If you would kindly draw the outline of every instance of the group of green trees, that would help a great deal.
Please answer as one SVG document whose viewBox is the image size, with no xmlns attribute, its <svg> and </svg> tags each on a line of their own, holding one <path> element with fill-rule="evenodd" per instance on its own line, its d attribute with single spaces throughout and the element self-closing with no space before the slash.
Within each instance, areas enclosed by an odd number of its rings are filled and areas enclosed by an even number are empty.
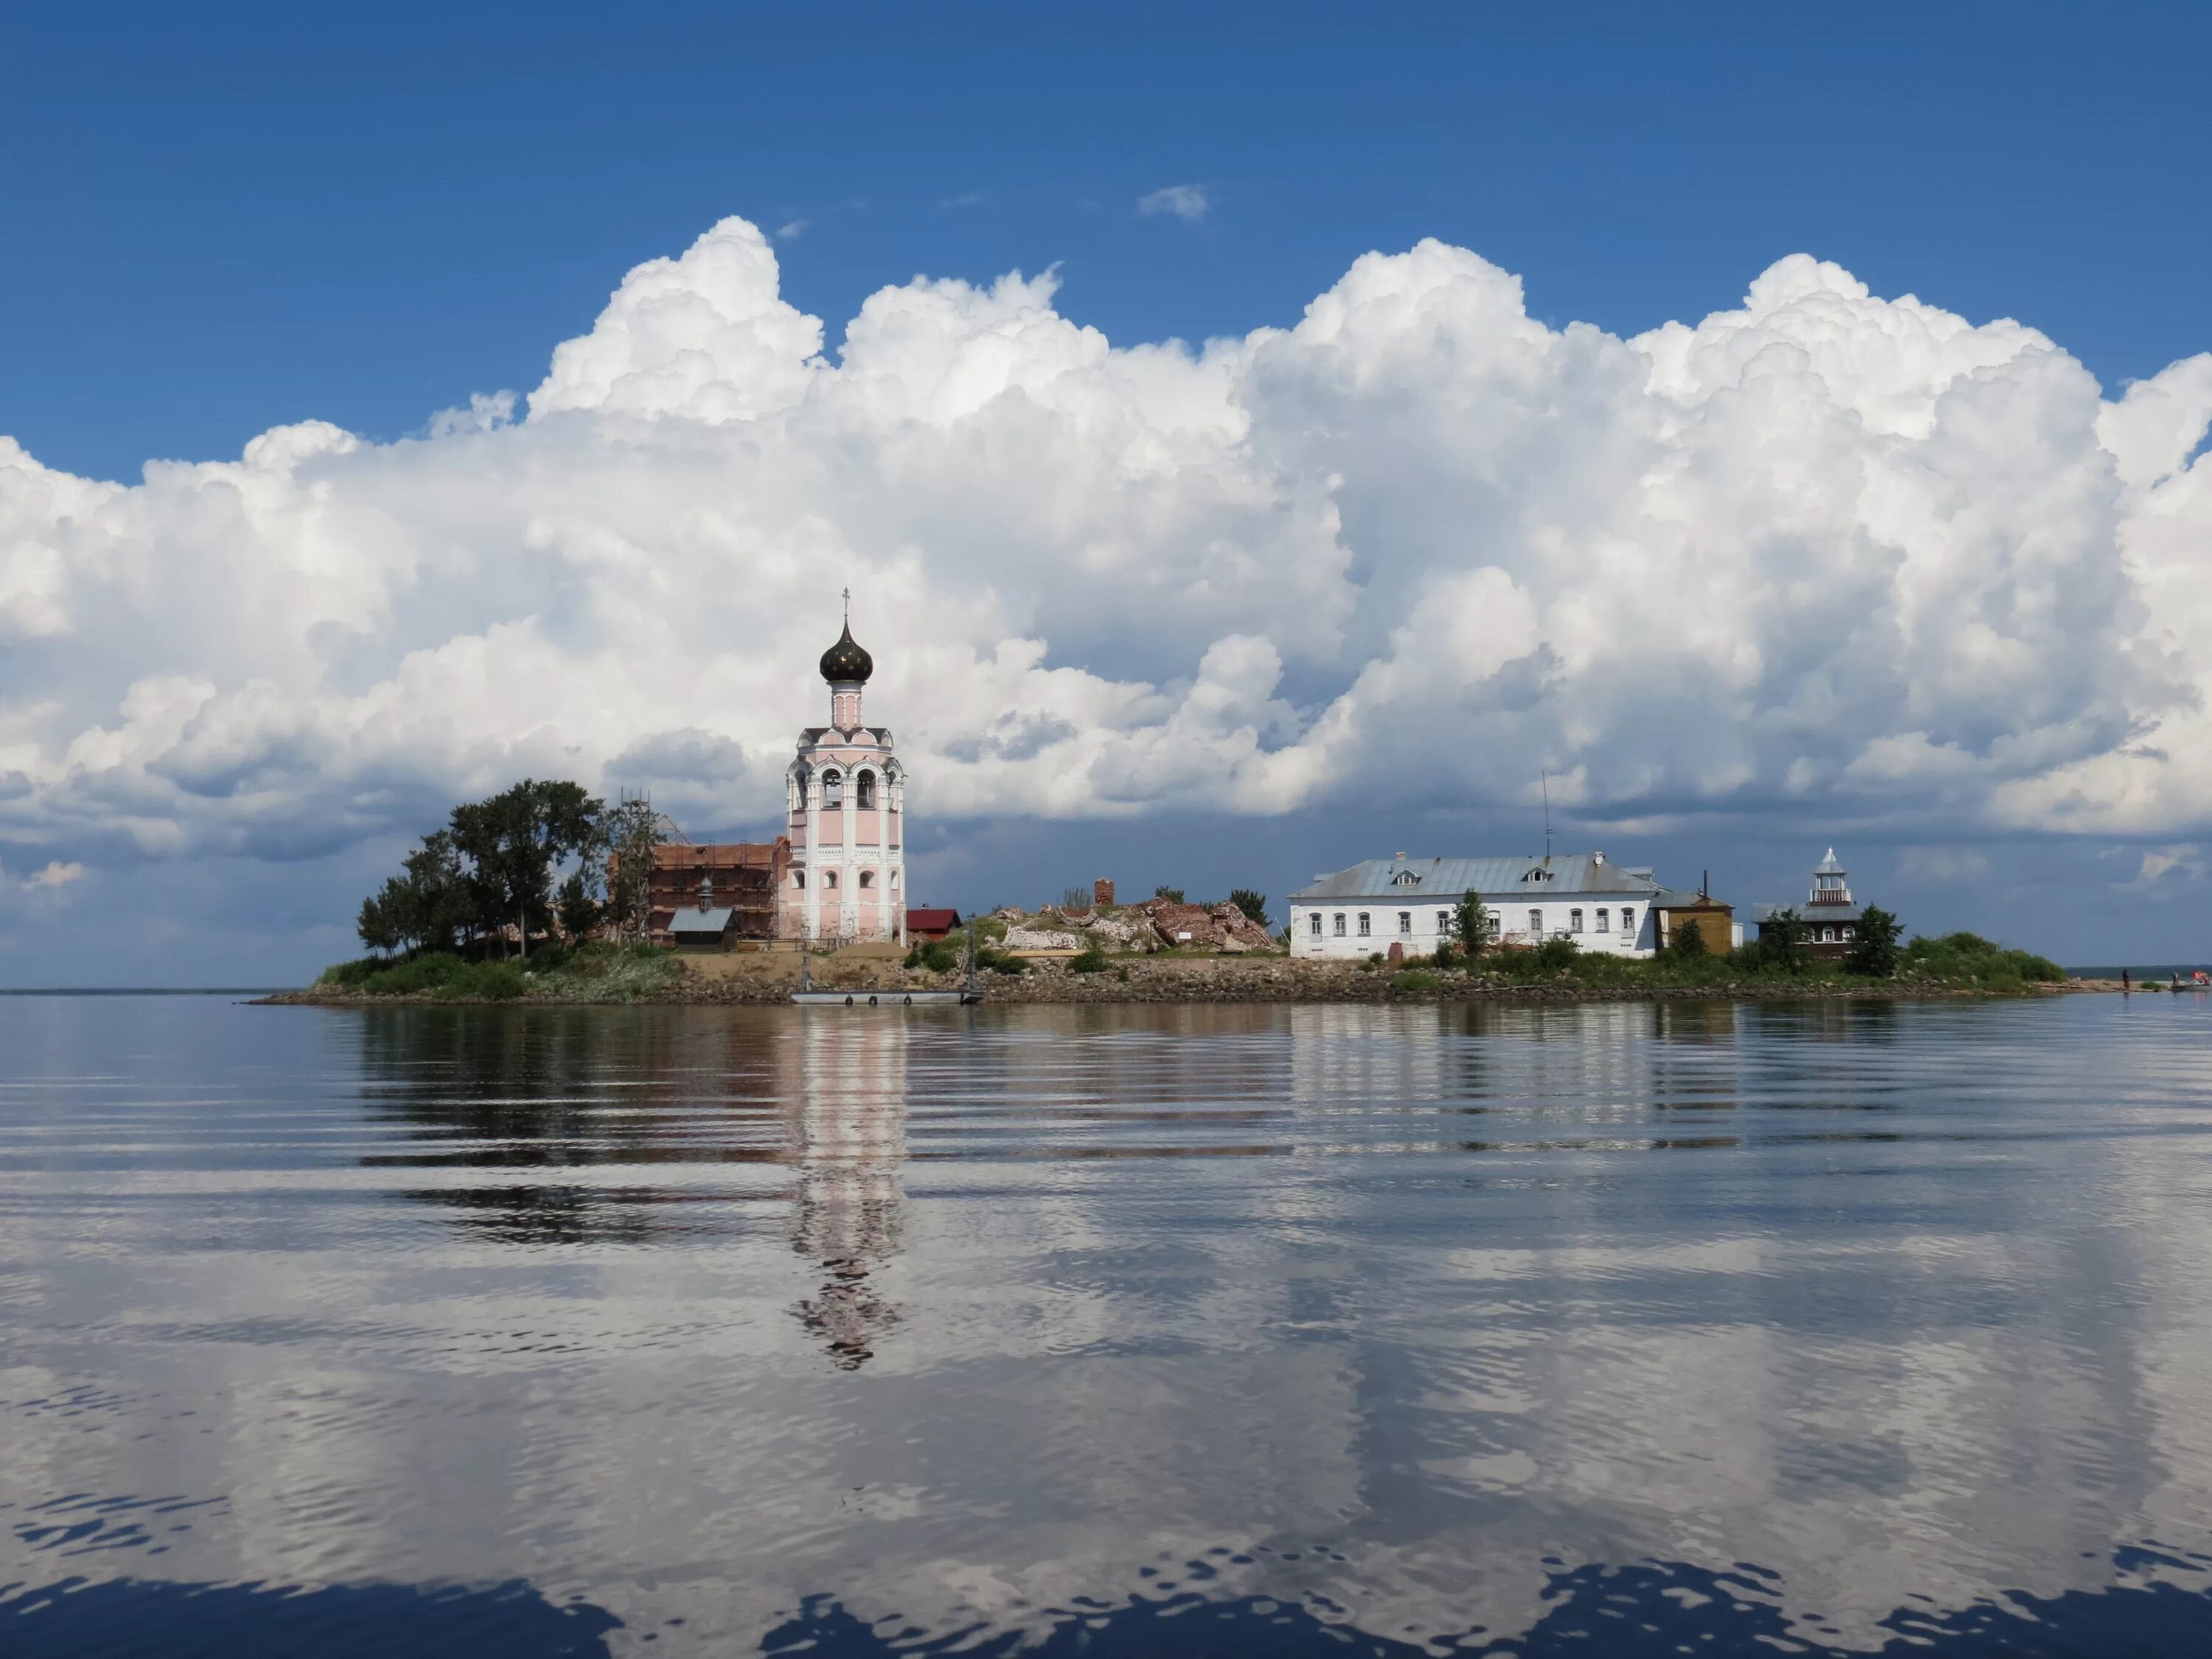
<svg viewBox="0 0 2212 1659">
<path fill-rule="evenodd" d="M 1894 915 L 1877 906 L 1867 906 L 1860 912 L 1850 947 L 1842 962 L 1846 973 L 1885 979 L 1895 976 L 1902 961 L 1903 926 Z M 1808 923 L 1793 907 L 1773 911 L 1761 924 L 1757 939 L 1742 947 L 1748 966 L 1771 968 L 1789 972 L 1802 972 L 1807 961 Z M 1704 955 L 1706 946 L 1697 930 L 1679 931 L 1668 947 L 1678 955 Z"/>
<path fill-rule="evenodd" d="M 1765 921 L 1757 939 L 1728 953 L 1732 964 L 1748 970 L 1802 972 L 1808 962 L 1807 925 L 1794 909 L 1783 909 Z M 1879 978 L 1893 977 L 1903 962 L 1902 927 L 1895 915 L 1871 905 L 1861 912 L 1853 943 L 1843 965 L 1849 973 Z M 1474 891 L 1468 891 L 1455 908 L 1450 938 L 1438 945 L 1433 956 L 1439 967 L 1474 961 L 1496 945 L 1489 913 Z M 1679 927 L 1657 954 L 1661 961 L 1680 963 L 1707 957 L 1710 947 L 1700 928 Z M 1579 950 L 1572 938 L 1541 940 L 1531 951 L 1536 967 L 1554 970 L 1567 965 Z"/>
<path fill-rule="evenodd" d="M 580 939 L 604 927 L 619 938 L 641 941 L 647 935 L 653 850 L 665 837 L 649 801 L 623 801 L 611 807 L 573 781 L 526 780 L 489 799 L 454 806 L 446 826 L 425 836 L 397 874 L 362 903 L 357 921 L 358 935 L 372 951 L 488 953 L 495 941 L 501 953 L 527 957 L 532 937 Z"/>
<path fill-rule="evenodd" d="M 1906 941 L 1898 916 L 1875 905 L 1860 911 L 1849 951 L 1838 965 L 1848 975 L 1881 980 L 1905 977 L 1996 988 L 2063 981 L 2063 970 L 2049 959 L 2027 951 L 2006 948 L 1968 932 Z M 1715 956 L 1699 928 L 1678 927 L 1655 959 L 1659 970 L 1701 979 L 1712 974 L 1768 975 L 1804 974 L 1814 965 L 1808 925 L 1795 908 L 1770 915 L 1755 940 Z M 1436 948 L 1436 966 L 1470 963 L 1495 947 L 1488 912 L 1471 891 L 1455 907 L 1452 936 Z M 1623 973 L 1644 971 L 1640 965 L 1607 957 L 1583 957 L 1574 939 L 1553 937 L 1512 957 L 1512 968 L 1538 974 L 1554 974 L 1570 969 Z"/>
</svg>

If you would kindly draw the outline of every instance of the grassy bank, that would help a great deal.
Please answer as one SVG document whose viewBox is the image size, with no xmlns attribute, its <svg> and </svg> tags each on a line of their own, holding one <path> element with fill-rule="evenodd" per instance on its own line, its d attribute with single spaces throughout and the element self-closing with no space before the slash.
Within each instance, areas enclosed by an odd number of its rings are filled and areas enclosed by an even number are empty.
<svg viewBox="0 0 2212 1659">
<path fill-rule="evenodd" d="M 1879 991 L 1883 988 L 1964 990 L 1999 995 L 2064 983 L 2067 975 L 2056 963 L 2027 951 L 2007 948 L 1969 933 L 1914 940 L 1900 951 L 1895 972 L 1885 975 L 1853 973 L 1840 963 L 1805 956 L 1785 961 L 1751 946 L 1717 957 L 1666 954 L 1638 959 L 1555 948 L 1560 941 L 1534 950 L 1492 952 L 1446 967 L 1425 957 L 1396 969 L 1395 977 L 1415 988 L 1439 988 L 1454 979 L 1500 986 L 1567 985 L 1589 990 L 1638 993 L 1708 990 L 1719 994 L 1748 991 L 1766 994 L 1786 994 L 1790 989 Z"/>
<path fill-rule="evenodd" d="M 1028 962 L 983 952 L 981 984 L 994 1002 L 1371 1002 L 1396 1000 L 1605 1000 L 2021 994 L 2063 986 L 2063 972 L 2046 960 L 1965 934 L 1908 945 L 1893 975 L 1875 977 L 1801 956 L 1790 963 L 1745 951 L 1720 957 L 1620 958 L 1560 949 L 1485 953 L 1471 962 L 1303 962 L 1276 952 L 1228 956 L 1171 952 Z M 437 952 L 394 963 L 366 960 L 329 969 L 313 988 L 278 997 L 277 1001 L 356 1005 L 390 1001 L 758 1005 L 786 1003 L 797 982 L 799 957 L 788 952 L 684 957 L 648 947 L 593 945 L 530 957 L 474 963 Z M 816 988 L 863 993 L 948 988 L 961 982 L 957 951 L 917 949 L 903 961 L 877 948 L 814 959 Z"/>
<path fill-rule="evenodd" d="M 503 958 L 472 962 L 449 952 L 429 952 L 396 961 L 367 957 L 326 969 L 313 988 L 330 999 L 423 999 L 444 1002 L 510 1001 L 526 998 L 583 1003 L 615 1003 L 665 1000 L 684 980 L 683 964 L 669 952 L 651 946 L 590 943 L 570 949 L 549 947 L 526 959 Z"/>
</svg>

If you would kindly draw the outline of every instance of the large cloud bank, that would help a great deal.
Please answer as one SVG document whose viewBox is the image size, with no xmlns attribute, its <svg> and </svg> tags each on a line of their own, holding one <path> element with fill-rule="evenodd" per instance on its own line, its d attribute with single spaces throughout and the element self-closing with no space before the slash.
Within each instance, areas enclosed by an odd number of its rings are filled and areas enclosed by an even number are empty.
<svg viewBox="0 0 2212 1659">
<path fill-rule="evenodd" d="M 12 868 L 182 854 L 309 855 L 434 820 L 452 797 L 532 772 L 644 788 L 708 825 L 772 816 L 792 737 L 826 702 L 812 670 L 850 584 L 856 632 L 878 658 L 871 711 L 897 731 L 921 812 L 1112 815 L 1168 806 L 1266 814 L 1359 801 L 1385 811 L 1524 801 L 1548 767 L 1555 799 L 1627 828 L 1789 815 L 1815 823 L 2175 834 L 2212 823 L 2205 689 L 2212 681 L 2212 460 L 2192 459 L 2212 415 L 2212 356 L 2189 358 L 2111 401 L 2081 364 L 2035 330 L 1876 297 L 1838 267 L 1793 255 L 1759 276 L 1740 308 L 1630 339 L 1531 320 L 1515 276 L 1443 244 L 1364 257 L 1292 326 L 1207 343 L 1118 347 L 1057 312 L 1053 278 L 914 282 L 871 296 L 832 355 L 819 322 L 784 301 L 769 243 L 735 217 L 626 276 L 589 333 L 560 344 L 526 408 L 504 393 L 437 416 L 421 438 L 379 446 L 316 422 L 270 430 L 231 463 L 153 463 L 135 488 L 55 472 L 0 437 L 0 836 Z"/>
</svg>

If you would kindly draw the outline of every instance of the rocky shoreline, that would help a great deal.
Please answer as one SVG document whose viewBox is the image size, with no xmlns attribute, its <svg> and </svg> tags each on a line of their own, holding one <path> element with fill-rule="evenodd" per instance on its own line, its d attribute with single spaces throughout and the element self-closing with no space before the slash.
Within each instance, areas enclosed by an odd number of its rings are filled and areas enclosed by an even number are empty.
<svg viewBox="0 0 2212 1659">
<path fill-rule="evenodd" d="M 1571 973 L 1547 981 L 1526 982 L 1456 970 L 1403 975 L 1367 965 L 1272 957 L 1139 957 L 1115 963 L 1102 972 L 1079 975 L 1060 962 L 1037 962 L 1020 975 L 981 974 L 977 982 L 988 1002 L 997 1005 L 1223 1003 L 1261 1004 L 1480 1002 L 1589 1003 L 1669 1000 L 1917 1000 L 1990 994 L 1935 980 L 1850 984 L 1825 979 L 1734 981 L 1700 985 L 1595 986 L 1577 982 Z M 530 992 L 509 1001 L 529 1006 L 787 1006 L 797 980 L 795 962 L 763 957 L 709 959 L 728 971 L 708 971 L 692 958 L 681 976 L 659 992 L 600 997 Z M 896 960 L 840 961 L 832 957 L 814 967 L 813 988 L 866 995 L 957 988 L 959 976 L 902 967 Z M 434 994 L 371 995 L 337 987 L 317 986 L 259 999 L 264 1005 L 337 1007 L 449 1005 L 477 1000 Z M 2120 989 L 2117 983 L 2074 981 L 2026 988 L 2029 994 Z"/>
</svg>

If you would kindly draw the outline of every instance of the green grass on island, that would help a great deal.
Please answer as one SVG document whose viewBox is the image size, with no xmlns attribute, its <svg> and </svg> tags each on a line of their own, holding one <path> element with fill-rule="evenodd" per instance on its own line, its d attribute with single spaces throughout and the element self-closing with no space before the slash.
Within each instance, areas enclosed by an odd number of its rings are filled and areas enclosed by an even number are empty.
<svg viewBox="0 0 2212 1659">
<path fill-rule="evenodd" d="M 431 951 L 398 960 L 365 958 L 332 966 L 319 977 L 317 988 L 367 996 L 427 996 L 441 1001 L 515 1000 L 527 996 L 575 1002 L 624 1002 L 651 1000 L 666 994 L 680 982 L 684 970 L 674 953 L 649 945 L 588 942 L 574 946 L 543 945 L 526 958 L 508 957 L 473 962 L 452 952 Z"/>
<path fill-rule="evenodd" d="M 1716 957 L 1669 951 L 1645 959 L 1582 951 L 1564 938 L 1533 949 L 1486 949 L 1471 959 L 1455 949 L 1390 963 L 1380 956 L 1357 963 L 1289 961 L 1280 953 L 1210 957 L 1227 972 L 1289 970 L 1289 991 L 1322 997 L 1346 975 L 1386 981 L 1365 992 L 1414 996 L 1540 989 L 1626 995 L 1706 991 L 1717 995 L 1950 991 L 2013 995 L 2064 982 L 2065 971 L 2046 958 L 1962 933 L 1911 941 L 1897 948 L 1893 972 L 1855 971 L 1846 963 L 1753 944 Z M 395 959 L 367 958 L 335 966 L 320 975 L 316 989 L 343 997 L 413 999 L 447 1002 L 538 1001 L 618 1003 L 684 1000 L 690 973 L 683 957 L 648 945 L 591 942 L 540 946 L 527 959 L 511 956 L 477 960 L 441 951 Z M 1096 945 L 1054 966 L 1079 978 L 1110 972 L 1117 982 L 1129 983 L 1133 971 L 1146 981 L 1193 963 L 1188 952 L 1111 955 Z M 951 940 L 916 944 L 902 966 L 952 979 L 963 970 L 964 955 Z M 980 945 L 975 964 L 984 973 L 1018 976 L 1039 965 Z M 867 973 L 868 964 L 850 964 L 849 972 Z"/>
<path fill-rule="evenodd" d="M 1755 942 L 1717 956 L 1667 951 L 1643 958 L 1581 951 L 1571 939 L 1553 939 L 1531 950 L 1486 950 L 1471 961 L 1453 949 L 1408 958 L 1394 970 L 1396 985 L 1409 991 L 1433 991 L 1461 979 L 1501 985 L 1565 984 L 1593 990 L 1743 989 L 1772 992 L 1791 988 L 1936 988 L 2006 994 L 2066 981 L 2064 970 L 2050 959 L 1965 932 L 1916 939 L 1898 947 L 1891 972 L 1856 971 L 1845 962 L 1814 957 L 1801 948 L 1782 951 Z M 1387 963 L 1373 959 L 1370 968 L 1387 968 Z"/>
</svg>

